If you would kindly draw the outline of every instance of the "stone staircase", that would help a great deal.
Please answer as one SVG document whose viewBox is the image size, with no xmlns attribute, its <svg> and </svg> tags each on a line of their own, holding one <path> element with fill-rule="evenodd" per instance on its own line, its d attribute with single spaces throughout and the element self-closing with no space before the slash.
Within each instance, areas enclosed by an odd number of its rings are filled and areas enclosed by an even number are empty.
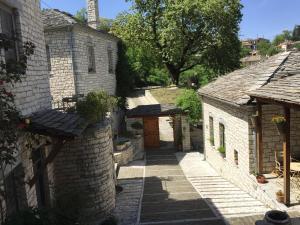
<svg viewBox="0 0 300 225">
<path fill-rule="evenodd" d="M 244 217 L 255 215 L 262 215 L 270 209 L 258 200 L 254 198 L 246 192 L 242 190 L 227 180 L 217 174 L 217 173 L 207 162 L 203 160 L 203 155 L 198 152 L 192 152 L 190 153 L 176 153 L 177 157 L 184 172 L 188 179 L 201 196 L 207 201 L 210 206 L 218 215 L 223 217 L 227 219 L 231 218 Z"/>
<path fill-rule="evenodd" d="M 219 176 L 198 176 L 194 177 L 188 177 L 188 178 L 192 184 L 203 198 L 205 198 L 212 208 L 221 216 L 227 218 L 248 216 L 252 215 L 263 214 L 270 209 L 263 205 L 264 204 L 250 196 L 249 194 L 243 191 L 228 181 Z"/>
</svg>

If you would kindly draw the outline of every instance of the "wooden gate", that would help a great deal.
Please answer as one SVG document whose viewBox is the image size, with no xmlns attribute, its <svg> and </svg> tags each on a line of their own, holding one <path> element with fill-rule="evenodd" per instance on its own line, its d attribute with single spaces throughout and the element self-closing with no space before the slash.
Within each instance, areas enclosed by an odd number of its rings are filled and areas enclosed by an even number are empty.
<svg viewBox="0 0 300 225">
<path fill-rule="evenodd" d="M 160 146 L 159 127 L 159 121 L 158 117 L 145 117 L 143 118 L 144 128 L 144 142 L 145 148 L 159 148 Z"/>
</svg>

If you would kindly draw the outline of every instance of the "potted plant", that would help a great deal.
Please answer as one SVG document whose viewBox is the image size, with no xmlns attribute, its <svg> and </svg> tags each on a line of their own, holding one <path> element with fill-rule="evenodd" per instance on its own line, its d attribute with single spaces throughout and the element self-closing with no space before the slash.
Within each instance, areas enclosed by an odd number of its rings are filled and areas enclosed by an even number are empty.
<svg viewBox="0 0 300 225">
<path fill-rule="evenodd" d="M 256 179 L 258 183 L 263 184 L 267 183 L 266 178 L 263 174 L 256 174 Z"/>
<path fill-rule="evenodd" d="M 280 190 L 276 192 L 276 198 L 278 202 L 283 203 L 284 203 L 284 194 L 282 190 Z"/>
<path fill-rule="evenodd" d="M 118 151 L 122 151 L 126 146 L 126 142 L 128 141 L 119 141 L 118 143 L 117 141 L 116 147 Z"/>
<path fill-rule="evenodd" d="M 225 158 L 226 154 L 226 150 L 224 146 L 220 146 L 218 149 L 219 152 L 222 157 Z"/>
<path fill-rule="evenodd" d="M 280 135 L 281 133 L 281 135 L 285 133 L 286 127 L 286 118 L 282 115 L 276 115 L 272 117 L 272 121 L 276 126 L 279 133 Z"/>
<path fill-rule="evenodd" d="M 132 122 L 131 126 L 133 129 L 138 130 L 142 130 L 143 128 L 143 124 L 141 124 L 141 123 L 137 121 L 133 123 Z"/>
</svg>

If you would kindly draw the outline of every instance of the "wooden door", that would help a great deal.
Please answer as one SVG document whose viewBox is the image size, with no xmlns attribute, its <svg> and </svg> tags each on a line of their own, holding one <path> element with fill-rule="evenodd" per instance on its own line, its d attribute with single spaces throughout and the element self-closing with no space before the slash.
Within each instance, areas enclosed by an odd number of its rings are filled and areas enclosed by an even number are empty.
<svg viewBox="0 0 300 225">
<path fill-rule="evenodd" d="M 145 148 L 158 148 L 160 147 L 159 128 L 159 121 L 158 117 L 146 117 L 143 119 L 144 125 L 144 142 Z"/>
</svg>

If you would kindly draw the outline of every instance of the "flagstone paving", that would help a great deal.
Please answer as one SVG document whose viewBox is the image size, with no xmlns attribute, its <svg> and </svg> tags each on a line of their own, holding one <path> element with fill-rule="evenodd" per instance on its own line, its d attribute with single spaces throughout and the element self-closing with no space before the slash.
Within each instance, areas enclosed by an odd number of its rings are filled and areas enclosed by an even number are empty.
<svg viewBox="0 0 300 225">
<path fill-rule="evenodd" d="M 145 179 L 143 196 L 141 209 L 140 220 L 141 225 L 159 224 L 166 225 L 176 224 L 195 225 L 223 225 L 225 224 L 221 218 L 217 216 L 207 203 L 198 193 L 186 178 L 180 167 L 173 151 L 169 150 L 155 150 L 151 151 L 148 151 L 146 157 Z"/>
</svg>

